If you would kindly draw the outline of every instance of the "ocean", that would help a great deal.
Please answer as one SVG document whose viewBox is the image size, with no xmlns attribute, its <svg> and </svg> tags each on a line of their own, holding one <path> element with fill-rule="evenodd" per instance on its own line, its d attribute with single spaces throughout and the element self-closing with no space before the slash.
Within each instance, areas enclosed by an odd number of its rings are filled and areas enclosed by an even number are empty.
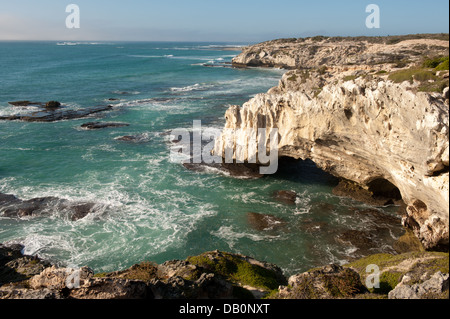
<svg viewBox="0 0 450 319">
<path fill-rule="evenodd" d="M 192 128 L 193 120 L 201 120 L 204 128 L 221 129 L 225 123 L 224 114 L 230 105 L 241 105 L 257 94 L 277 85 L 285 70 L 259 68 L 239 69 L 229 67 L 231 59 L 239 53 L 234 47 L 244 44 L 217 43 L 45 42 L 0 42 L 0 117 L 37 111 L 37 106 L 12 106 L 7 102 L 23 100 L 45 102 L 52 100 L 60 101 L 64 108 L 76 110 L 101 105 L 113 105 L 112 109 L 86 118 L 43 123 L 15 121 L 0 121 L 0 193 L 14 195 L 23 200 L 50 196 L 77 202 L 95 202 L 94 212 L 81 219 L 73 220 L 49 206 L 49 214 L 35 217 L 6 217 L 0 212 L 0 243 L 19 243 L 25 246 L 24 253 L 74 267 L 88 266 L 99 272 L 122 270 L 142 261 L 162 262 L 174 259 L 181 259 L 215 249 L 247 255 L 279 265 L 288 276 L 330 263 L 342 264 L 370 253 L 393 252 L 393 243 L 404 233 L 400 224 L 384 224 L 368 212 L 374 210 L 391 216 L 395 215 L 396 207 L 373 207 L 331 194 L 337 180 L 318 169 L 310 161 L 298 161 L 281 168 L 276 174 L 259 179 L 232 178 L 219 170 L 196 172 L 170 160 L 171 141 L 168 132 L 176 128 Z M 253 221 L 250 213 L 269 215 L 280 223 L 272 227 L 260 228 Z M 273 193 L 280 190 L 288 190 L 297 192 L 296 204 L 291 205 L 275 200 Z M 80 125 L 94 121 L 126 123 L 130 126 L 85 130 Z M 366 247 L 351 242 L 347 235 L 352 233 L 364 234 L 373 244 Z M 122 136 L 138 136 L 133 142 L 117 140 Z"/>
</svg>

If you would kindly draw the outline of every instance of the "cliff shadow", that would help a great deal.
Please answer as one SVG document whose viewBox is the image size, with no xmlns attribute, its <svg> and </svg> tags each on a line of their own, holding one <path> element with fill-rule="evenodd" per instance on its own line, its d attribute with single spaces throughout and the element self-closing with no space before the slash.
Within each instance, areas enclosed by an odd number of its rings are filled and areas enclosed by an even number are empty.
<svg viewBox="0 0 450 319">
<path fill-rule="evenodd" d="M 297 159 L 289 157 L 280 157 L 278 164 L 278 171 L 271 177 L 278 179 L 301 183 L 304 184 L 324 185 L 334 187 L 339 184 L 339 179 L 336 177 L 326 172 L 321 169 L 312 161 L 308 159 L 306 160 Z"/>
</svg>

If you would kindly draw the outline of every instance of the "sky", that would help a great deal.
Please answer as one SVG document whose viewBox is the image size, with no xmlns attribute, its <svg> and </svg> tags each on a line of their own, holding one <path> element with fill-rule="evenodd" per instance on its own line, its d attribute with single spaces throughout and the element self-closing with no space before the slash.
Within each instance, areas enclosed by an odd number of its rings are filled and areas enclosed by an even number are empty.
<svg viewBox="0 0 450 319">
<path fill-rule="evenodd" d="M 202 41 L 225 42 L 258 42 L 277 38 L 304 37 L 319 35 L 332 36 L 378 36 L 423 33 L 449 33 L 449 0 L 390 0 L 319 0 L 315 1 L 293 0 L 160 0 L 16 0 L 0 0 L 0 40 L 46 40 L 69 41 Z M 366 12 L 366 7 L 370 4 L 376 4 L 380 9 L 380 28 L 366 28 L 366 18 L 371 14 Z M 70 4 L 76 4 L 80 10 L 80 28 L 66 28 L 66 18 L 71 14 L 66 12 L 66 7 Z"/>
</svg>

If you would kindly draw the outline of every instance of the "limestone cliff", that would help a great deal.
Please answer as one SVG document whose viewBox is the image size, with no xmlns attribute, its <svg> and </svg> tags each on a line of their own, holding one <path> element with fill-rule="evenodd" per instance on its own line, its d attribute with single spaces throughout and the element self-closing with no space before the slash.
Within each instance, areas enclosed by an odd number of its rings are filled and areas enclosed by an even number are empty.
<svg viewBox="0 0 450 319">
<path fill-rule="evenodd" d="M 286 156 L 298 159 L 311 159 L 322 169 L 346 180 L 353 181 L 373 193 L 390 192 L 397 187 L 407 207 L 403 223 L 413 229 L 426 248 L 448 247 L 449 213 L 449 125 L 448 100 L 440 93 L 422 92 L 424 83 L 428 85 L 431 80 L 421 82 L 414 79 L 404 82 L 391 80 L 389 74 L 399 69 L 398 62 L 382 61 L 375 65 L 371 63 L 376 57 L 389 56 L 392 52 L 384 54 L 382 48 L 388 45 L 379 45 L 375 55 L 371 44 L 355 42 L 353 46 L 329 43 L 319 47 L 307 61 L 303 44 L 294 49 L 295 44 L 290 44 L 286 52 L 292 55 L 292 63 L 287 59 L 282 61 L 296 68 L 304 63 L 308 67 L 287 72 L 283 77 L 278 87 L 272 88 L 267 94 L 259 94 L 242 106 L 232 106 L 226 113 L 226 128 L 237 130 L 240 134 L 238 143 L 247 143 L 247 133 L 256 128 L 277 128 L 279 134 L 278 145 L 279 157 Z M 278 65 L 269 61 L 280 61 L 280 44 L 266 44 L 246 49 L 234 62 L 249 65 Z M 432 40 L 422 40 L 414 45 L 424 48 L 436 47 L 439 51 L 446 46 L 448 56 L 448 42 Z M 220 154 L 220 145 L 230 137 L 225 129 L 216 146 L 215 153 Z M 413 62 L 417 54 L 408 53 L 408 66 L 418 62 Z M 345 65 L 350 60 L 358 59 L 359 65 Z M 448 72 L 442 83 L 448 85 Z M 262 46 L 264 53 L 254 55 Z M 326 68 L 319 68 L 324 61 L 328 63 Z M 395 47 L 403 48 L 404 43 L 400 42 Z"/>
</svg>

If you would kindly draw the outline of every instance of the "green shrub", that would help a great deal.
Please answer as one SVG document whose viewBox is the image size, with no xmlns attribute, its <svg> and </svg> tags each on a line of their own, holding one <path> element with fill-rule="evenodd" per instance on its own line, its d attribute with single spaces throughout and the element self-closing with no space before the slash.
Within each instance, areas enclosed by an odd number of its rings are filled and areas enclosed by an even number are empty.
<svg viewBox="0 0 450 319">
<path fill-rule="evenodd" d="M 432 69 L 439 67 L 441 64 L 446 62 L 447 68 L 448 70 L 448 65 L 449 57 L 444 57 L 440 56 L 442 57 L 427 58 L 423 63 L 423 67 L 430 68 L 434 68 Z"/>
<path fill-rule="evenodd" d="M 449 57 L 447 57 L 443 62 L 438 65 L 435 69 L 437 71 L 449 70 Z"/>
</svg>

